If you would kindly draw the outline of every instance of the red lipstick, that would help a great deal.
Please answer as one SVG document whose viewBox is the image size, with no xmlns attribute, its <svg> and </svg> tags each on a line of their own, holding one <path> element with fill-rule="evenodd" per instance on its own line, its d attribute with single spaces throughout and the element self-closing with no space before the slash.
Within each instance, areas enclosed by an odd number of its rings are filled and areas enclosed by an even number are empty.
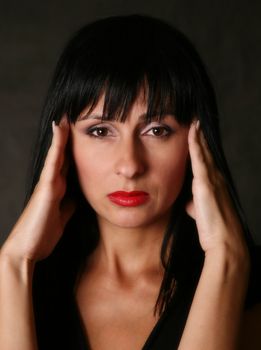
<svg viewBox="0 0 261 350">
<path fill-rule="evenodd" d="M 149 199 L 149 195 L 147 192 L 139 191 L 134 191 L 128 192 L 122 191 L 118 191 L 112 193 L 108 195 L 108 198 L 114 203 L 121 206 L 131 207 L 138 206 L 143 204 Z"/>
</svg>

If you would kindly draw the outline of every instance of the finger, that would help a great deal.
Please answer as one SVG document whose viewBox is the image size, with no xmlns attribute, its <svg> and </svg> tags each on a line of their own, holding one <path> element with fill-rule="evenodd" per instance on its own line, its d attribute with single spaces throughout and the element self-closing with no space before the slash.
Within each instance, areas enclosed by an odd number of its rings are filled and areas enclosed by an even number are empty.
<svg viewBox="0 0 261 350">
<path fill-rule="evenodd" d="M 70 165 L 70 162 L 68 158 L 66 156 L 65 159 L 62 165 L 61 171 L 60 172 L 63 177 L 66 178 L 67 174 L 68 174 L 68 170 Z"/>
<path fill-rule="evenodd" d="M 61 169 L 61 175 L 65 178 L 66 178 L 70 167 L 72 164 L 71 144 L 70 139 L 70 129 L 69 132 L 69 136 L 67 137 L 67 141 L 64 152 L 63 151 L 64 156 L 64 160 Z"/>
<path fill-rule="evenodd" d="M 201 128 L 199 127 L 197 131 L 198 131 L 198 138 L 201 145 L 201 148 L 204 155 L 204 157 L 206 161 L 212 168 L 216 168 L 214 160 L 211 152 L 210 151 L 210 150 L 203 132 Z"/>
<path fill-rule="evenodd" d="M 199 141 L 201 146 L 202 153 L 203 151 L 205 161 L 208 171 L 208 175 L 211 182 L 216 185 L 217 184 L 221 182 L 223 184 L 225 181 L 223 176 L 216 165 L 212 154 L 208 145 L 205 137 L 200 127 L 198 130 Z"/>
<path fill-rule="evenodd" d="M 191 161 L 191 165 L 194 178 L 202 178 L 204 179 L 208 177 L 208 171 L 207 167 L 205 154 L 204 154 L 201 143 L 199 139 L 199 134 L 197 128 L 197 126 L 195 122 L 193 122 L 190 127 L 189 133 L 188 134 L 188 138 L 189 150 Z"/>
<path fill-rule="evenodd" d="M 196 220 L 195 209 L 194 204 L 192 199 L 191 201 L 190 201 L 186 204 L 185 209 L 188 215 L 195 220 Z"/>
<path fill-rule="evenodd" d="M 49 181 L 53 181 L 61 170 L 64 162 L 65 155 L 64 155 L 69 133 L 69 125 L 66 116 L 64 116 L 61 121 L 59 125 L 55 125 L 53 122 L 53 136 L 51 145 L 48 151 L 47 155 L 41 176 L 41 180 Z"/>
<path fill-rule="evenodd" d="M 64 153 L 66 141 L 66 132 L 65 128 L 61 128 L 60 126 L 54 125 L 53 126 L 53 137 L 51 145 L 46 158 L 42 174 L 44 179 L 47 181 L 51 181 L 56 178 L 56 177 L 60 171 L 64 162 Z"/>
</svg>

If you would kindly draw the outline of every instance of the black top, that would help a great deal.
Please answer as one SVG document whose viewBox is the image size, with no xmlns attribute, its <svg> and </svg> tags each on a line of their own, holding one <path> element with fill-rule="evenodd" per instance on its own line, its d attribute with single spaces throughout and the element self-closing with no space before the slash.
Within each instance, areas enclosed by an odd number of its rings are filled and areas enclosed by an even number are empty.
<svg viewBox="0 0 261 350">
<path fill-rule="evenodd" d="M 152 330 L 141 350 L 173 350 L 177 349 L 183 332 L 194 295 L 195 289 L 187 285 L 179 285 L 175 292 L 175 296 L 169 306 L 162 315 Z M 261 303 L 261 280 L 259 272 L 261 271 L 261 247 L 257 247 L 255 253 L 255 269 L 250 277 L 250 283 L 245 308 L 249 308 L 258 303 Z M 78 331 L 78 337 L 79 345 L 74 349 L 85 350 L 91 350 L 87 340 L 84 329 L 76 303 L 75 301 L 74 303 L 75 324 Z"/>
<path fill-rule="evenodd" d="M 141 350 L 173 350 L 177 349 L 180 340 L 186 321 L 193 297 L 194 293 L 190 292 L 188 293 L 185 288 L 180 287 L 176 289 L 175 297 L 172 301 L 169 306 L 164 312 L 161 316 L 152 330 Z M 91 350 L 87 340 L 84 329 L 77 306 L 74 300 L 75 314 L 75 324 L 78 329 L 78 337 L 79 345 L 74 349 L 85 350 Z"/>
<path fill-rule="evenodd" d="M 40 274 L 40 283 L 36 283 L 37 291 L 34 295 L 35 307 L 36 327 L 38 340 L 39 350 L 55 350 L 59 349 L 72 350 L 90 350 L 89 344 L 77 306 L 74 293 L 72 293 L 72 284 L 75 280 L 74 277 L 70 280 L 68 277 L 70 261 L 66 267 L 64 260 L 61 267 L 65 273 L 66 278 L 61 279 L 61 270 L 57 271 L 54 269 L 46 269 L 40 265 L 36 271 L 35 279 Z M 173 299 L 152 330 L 141 350 L 173 350 L 177 349 L 182 335 L 193 298 L 196 286 L 197 285 L 178 282 L 176 290 Z M 260 249 L 256 249 L 255 260 L 255 268 L 251 271 L 250 281 L 246 303 L 246 309 L 254 305 L 261 302 L 261 256 Z"/>
</svg>

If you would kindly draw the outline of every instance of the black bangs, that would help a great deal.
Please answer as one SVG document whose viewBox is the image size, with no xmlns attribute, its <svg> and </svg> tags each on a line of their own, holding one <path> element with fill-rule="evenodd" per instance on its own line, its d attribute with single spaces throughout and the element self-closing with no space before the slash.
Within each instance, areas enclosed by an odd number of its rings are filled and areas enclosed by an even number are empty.
<svg viewBox="0 0 261 350">
<path fill-rule="evenodd" d="M 103 118 L 109 120 L 115 119 L 124 122 L 134 103 L 140 96 L 144 95 L 144 101 L 147 105 L 147 121 L 156 116 L 160 117 L 166 113 L 173 114 L 179 123 L 187 125 L 191 122 L 193 116 L 199 112 L 198 103 L 198 88 L 201 84 L 195 61 L 197 55 L 192 46 L 183 36 L 180 32 L 163 22 L 147 17 L 134 15 L 132 16 L 109 18 L 88 25 L 78 32 L 66 48 L 59 62 L 55 79 L 64 82 L 59 88 L 63 95 L 61 99 L 63 112 L 67 112 L 70 121 L 74 123 L 85 108 L 91 113 L 97 104 L 100 98 L 104 98 Z"/>
<path fill-rule="evenodd" d="M 224 179 L 242 227 L 251 256 L 251 267 L 257 267 L 257 262 L 253 254 L 254 241 L 249 231 L 243 211 L 225 158 L 220 136 L 218 112 L 214 89 L 199 55 L 188 39 L 178 30 L 161 20 L 139 15 L 103 18 L 79 30 L 69 42 L 59 60 L 46 99 L 42 113 L 32 165 L 32 172 L 29 177 L 28 190 L 25 204 L 27 204 L 40 178 L 53 137 L 52 121 L 59 122 L 65 112 L 71 123 L 75 123 L 83 111 L 91 113 L 100 99 L 104 99 L 103 112 L 103 119 L 115 119 L 124 123 L 135 101 L 147 103 L 147 122 L 165 114 L 172 114 L 180 125 L 188 126 L 194 117 L 199 118 L 201 128 L 214 160 Z M 65 199 L 72 199 L 75 204 L 76 210 L 65 226 L 64 233 L 50 256 L 36 264 L 33 285 L 33 303 L 39 350 L 59 348 L 64 341 L 64 334 L 77 338 L 79 333 L 78 324 L 71 303 L 80 274 L 84 269 L 87 260 L 96 247 L 100 239 L 99 227 L 96 214 L 82 190 L 69 139 L 66 158 L 70 164 L 66 178 L 67 189 Z M 186 212 L 186 203 L 192 199 L 192 168 L 189 160 L 181 192 L 171 209 L 171 216 L 162 241 L 160 257 L 165 271 L 154 310 L 161 316 L 169 306 L 182 310 L 181 324 L 177 326 L 181 333 L 198 283 L 204 262 L 204 253 L 201 249 L 195 222 Z M 252 283 L 248 299 L 252 299 L 255 283 Z M 72 342 L 72 348 L 77 349 L 77 340 Z M 55 321 L 50 323 L 50 314 Z M 250 279 L 254 281 L 255 274 Z M 63 332 L 68 328 L 70 332 Z"/>
</svg>

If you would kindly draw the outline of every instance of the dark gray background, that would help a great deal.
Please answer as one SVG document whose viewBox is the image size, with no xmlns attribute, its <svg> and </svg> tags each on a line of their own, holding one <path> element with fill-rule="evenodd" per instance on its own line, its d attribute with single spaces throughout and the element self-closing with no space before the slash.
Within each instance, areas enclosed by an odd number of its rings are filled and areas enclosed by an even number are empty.
<svg viewBox="0 0 261 350">
<path fill-rule="evenodd" d="M 21 211 L 25 192 L 26 176 L 42 104 L 56 60 L 66 40 L 82 25 L 91 20 L 108 15 L 138 13 L 150 14 L 170 21 L 185 33 L 195 44 L 207 65 L 217 92 L 221 118 L 221 124 L 225 150 L 250 226 L 257 241 L 261 244 L 261 218 L 259 205 L 261 169 L 260 165 L 261 97 L 260 89 L 261 75 L 261 23 L 261 1 L 196 1 L 190 0 L 132 1 L 114 0 L 82 1 L 78 0 L 70 1 L 10 1 L 1 4 L 0 13 L 0 126 L 1 133 L 0 142 L 1 161 L 0 184 L 1 195 L 0 206 L 0 242 L 7 236 Z"/>
</svg>

